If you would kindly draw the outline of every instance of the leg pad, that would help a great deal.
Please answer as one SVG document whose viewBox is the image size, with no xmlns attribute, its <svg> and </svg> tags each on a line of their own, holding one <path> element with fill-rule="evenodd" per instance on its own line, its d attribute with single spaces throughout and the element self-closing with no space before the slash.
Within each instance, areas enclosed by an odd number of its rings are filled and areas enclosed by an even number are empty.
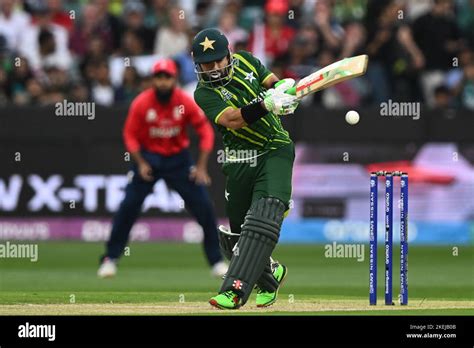
<svg viewBox="0 0 474 348">
<path fill-rule="evenodd" d="M 232 290 L 237 292 L 245 304 L 251 292 L 256 283 L 261 277 L 266 267 L 270 267 L 269 262 L 270 257 L 278 241 L 285 208 L 285 204 L 277 198 L 271 197 L 266 197 L 258 200 L 253 203 L 246 216 L 236 250 L 233 252 L 228 272 L 221 288 L 221 292 Z"/>
</svg>

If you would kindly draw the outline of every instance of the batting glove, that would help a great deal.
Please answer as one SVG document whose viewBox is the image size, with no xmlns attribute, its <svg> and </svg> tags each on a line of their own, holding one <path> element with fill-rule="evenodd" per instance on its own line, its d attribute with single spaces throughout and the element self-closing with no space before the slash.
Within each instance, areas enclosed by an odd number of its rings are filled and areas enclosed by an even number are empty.
<svg viewBox="0 0 474 348">
<path fill-rule="evenodd" d="M 296 84 L 295 80 L 290 78 L 286 78 L 279 81 L 274 85 L 274 89 L 278 92 L 284 92 L 282 93 L 292 94 L 290 93 L 289 93 L 289 89 L 295 86 Z"/>
<path fill-rule="evenodd" d="M 265 107 L 268 111 L 272 112 L 276 115 L 281 116 L 291 114 L 295 111 L 299 103 L 299 101 L 295 96 L 285 93 L 281 90 L 271 89 L 266 92 L 264 99 L 264 103 Z"/>
</svg>

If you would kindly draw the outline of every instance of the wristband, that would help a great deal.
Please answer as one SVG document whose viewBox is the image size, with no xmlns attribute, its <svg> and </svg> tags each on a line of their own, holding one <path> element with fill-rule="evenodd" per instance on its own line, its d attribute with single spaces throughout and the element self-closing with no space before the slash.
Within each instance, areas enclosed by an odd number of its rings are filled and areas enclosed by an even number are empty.
<svg viewBox="0 0 474 348">
<path fill-rule="evenodd" d="M 250 104 L 245 106 L 241 108 L 241 113 L 242 117 L 247 124 L 251 124 L 258 120 L 267 114 L 269 111 L 264 108 L 261 104 L 261 102 L 257 102 L 257 103 Z"/>
</svg>

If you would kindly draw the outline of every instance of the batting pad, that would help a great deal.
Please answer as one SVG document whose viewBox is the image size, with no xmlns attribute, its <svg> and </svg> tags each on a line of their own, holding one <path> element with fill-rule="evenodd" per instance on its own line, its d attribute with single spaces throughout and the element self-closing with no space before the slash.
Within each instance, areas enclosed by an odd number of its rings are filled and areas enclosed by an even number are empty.
<svg viewBox="0 0 474 348">
<path fill-rule="evenodd" d="M 233 233 L 228 229 L 224 226 L 219 226 L 219 241 L 221 252 L 226 258 L 230 261 L 232 257 L 234 249 L 241 235 Z M 261 276 L 257 281 L 257 286 L 261 289 L 269 292 L 273 292 L 277 290 L 278 286 L 278 282 L 273 275 L 271 264 L 272 261 L 270 257 L 270 262 L 266 266 Z"/>
<path fill-rule="evenodd" d="M 265 267 L 259 279 L 257 280 L 256 285 L 262 290 L 270 292 L 275 292 L 280 284 L 278 282 L 273 275 L 272 269 L 270 263 L 268 263 Z"/>
<path fill-rule="evenodd" d="M 226 277 L 221 288 L 220 292 L 224 292 L 230 290 L 236 291 L 244 304 L 247 301 L 257 281 L 261 276 L 267 265 L 269 266 L 269 259 L 278 241 L 281 226 L 285 209 L 284 203 L 277 198 L 267 197 L 254 202 L 248 212 L 241 230 L 241 235 L 238 243 L 238 247 L 233 254 Z"/>
</svg>

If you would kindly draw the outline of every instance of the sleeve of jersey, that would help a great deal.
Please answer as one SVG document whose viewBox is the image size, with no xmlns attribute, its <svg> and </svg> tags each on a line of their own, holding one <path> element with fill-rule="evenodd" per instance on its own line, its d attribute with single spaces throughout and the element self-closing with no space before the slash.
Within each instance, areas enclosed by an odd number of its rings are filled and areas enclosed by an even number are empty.
<svg viewBox="0 0 474 348">
<path fill-rule="evenodd" d="M 194 99 L 197 104 L 202 110 L 209 120 L 213 123 L 218 124 L 218 120 L 226 110 L 233 108 L 225 103 L 222 99 L 218 91 L 205 88 L 198 88 L 194 94 Z"/>
<path fill-rule="evenodd" d="M 187 117 L 189 121 L 195 130 L 199 137 L 199 147 L 201 151 L 205 151 L 207 152 L 211 151 L 214 145 L 214 131 L 211 125 L 206 117 L 204 113 L 194 101 L 190 97 L 187 101 L 186 111 L 187 109 Z"/>
<path fill-rule="evenodd" d="M 123 137 L 126 149 L 130 152 L 135 152 L 140 150 L 139 132 L 141 123 L 139 106 L 136 99 L 131 105 L 129 110 L 123 131 Z"/>
<path fill-rule="evenodd" d="M 250 53 L 245 51 L 239 51 L 238 54 L 242 59 L 243 57 L 243 63 L 247 65 L 247 64 L 252 66 L 255 70 L 257 74 L 260 84 L 263 84 L 273 73 L 263 65 L 261 61 L 256 57 Z"/>
</svg>

